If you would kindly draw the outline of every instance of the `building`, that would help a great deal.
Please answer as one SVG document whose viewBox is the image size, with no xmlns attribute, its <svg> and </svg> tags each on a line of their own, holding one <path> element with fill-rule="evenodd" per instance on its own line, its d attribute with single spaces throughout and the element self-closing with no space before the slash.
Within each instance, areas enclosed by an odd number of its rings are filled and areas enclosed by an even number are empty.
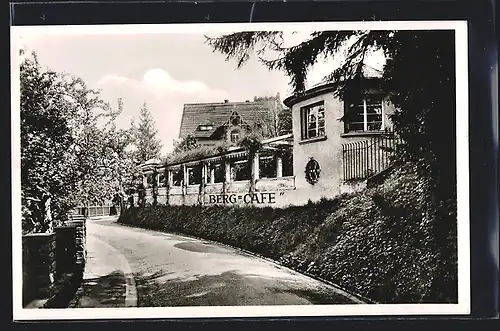
<svg viewBox="0 0 500 331">
<path fill-rule="evenodd" d="M 367 179 L 385 169 L 389 164 L 389 152 L 385 151 L 384 147 L 391 147 L 395 144 L 390 116 L 394 111 L 393 105 L 379 93 L 376 87 L 376 80 L 370 80 L 365 83 L 374 85 L 364 97 L 356 93 L 352 93 L 357 97 L 343 101 L 334 96 L 334 84 L 325 84 L 310 89 L 300 96 L 292 96 L 284 100 L 285 105 L 292 109 L 293 123 L 293 166 L 296 171 L 295 184 L 303 196 L 315 201 L 323 197 L 332 197 L 341 193 L 357 190 L 365 185 Z"/>
<path fill-rule="evenodd" d="M 269 138 L 277 135 L 276 131 L 278 115 L 283 106 L 279 94 L 275 97 L 257 98 L 253 101 L 239 102 L 229 102 L 229 99 L 219 103 L 196 103 L 184 105 L 179 134 L 179 138 L 182 139 L 190 135 L 195 137 L 199 145 L 211 145 L 224 140 L 230 143 L 236 144 L 244 135 L 256 130 L 265 138 Z"/>
<path fill-rule="evenodd" d="M 306 204 L 309 200 L 316 201 L 322 198 L 331 198 L 342 193 L 354 191 L 364 187 L 369 179 L 385 170 L 390 164 L 390 148 L 396 144 L 389 115 L 394 111 L 394 107 L 377 89 L 378 77 L 371 77 L 364 82 L 368 88 L 367 94 L 353 93 L 343 101 L 334 96 L 334 84 L 323 84 L 312 88 L 299 95 L 290 96 L 284 100 L 284 105 L 292 110 L 292 134 L 269 138 L 262 142 L 262 148 L 256 153 L 250 153 L 241 147 L 235 146 L 226 151 L 206 156 L 195 156 L 164 165 L 144 165 L 144 184 L 156 179 L 159 186 L 158 202 L 176 205 L 211 204 L 273 206 L 279 207 Z M 165 175 L 155 177 L 155 171 Z M 146 194 L 151 202 L 150 191 Z"/>
</svg>

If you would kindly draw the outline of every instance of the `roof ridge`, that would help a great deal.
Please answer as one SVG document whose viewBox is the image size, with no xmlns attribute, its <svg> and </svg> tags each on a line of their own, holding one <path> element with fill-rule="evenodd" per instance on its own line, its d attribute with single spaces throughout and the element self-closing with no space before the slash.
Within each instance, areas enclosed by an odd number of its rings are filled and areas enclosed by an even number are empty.
<svg viewBox="0 0 500 331">
<path fill-rule="evenodd" d="M 244 101 L 224 102 L 204 102 L 184 103 L 184 105 L 226 105 L 243 104 L 260 103 L 264 103 L 274 101 L 276 100 L 258 100 L 256 101 Z"/>
</svg>

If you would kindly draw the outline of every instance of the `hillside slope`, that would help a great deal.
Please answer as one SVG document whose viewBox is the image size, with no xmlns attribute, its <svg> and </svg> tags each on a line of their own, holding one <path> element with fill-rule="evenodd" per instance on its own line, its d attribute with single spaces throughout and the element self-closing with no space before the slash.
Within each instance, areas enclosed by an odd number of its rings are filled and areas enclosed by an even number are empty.
<svg viewBox="0 0 500 331">
<path fill-rule="evenodd" d="M 205 207 L 195 206 L 151 206 L 143 208 L 131 208 L 123 213 L 118 222 L 156 230 L 191 235 L 242 248 L 277 261 L 283 265 L 335 283 L 347 290 L 381 303 L 457 302 L 456 208 L 456 201 L 442 201 L 438 210 L 430 206 L 430 185 L 416 165 L 408 165 L 394 171 L 379 187 L 366 189 L 360 192 L 302 206 L 294 206 L 286 208 L 260 208 L 252 207 L 236 208 L 216 206 Z"/>
</svg>

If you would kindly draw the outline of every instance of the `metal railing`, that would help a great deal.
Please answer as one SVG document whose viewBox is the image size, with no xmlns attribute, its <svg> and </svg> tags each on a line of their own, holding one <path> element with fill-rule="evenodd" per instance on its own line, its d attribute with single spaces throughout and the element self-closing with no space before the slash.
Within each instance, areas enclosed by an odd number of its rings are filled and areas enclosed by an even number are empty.
<svg viewBox="0 0 500 331">
<path fill-rule="evenodd" d="M 378 137 L 359 141 L 346 143 L 342 145 L 343 163 L 343 173 L 344 181 L 359 180 L 364 180 L 388 168 L 391 162 L 391 156 L 397 144 L 401 143 L 401 139 L 391 135 L 389 136 Z"/>
</svg>

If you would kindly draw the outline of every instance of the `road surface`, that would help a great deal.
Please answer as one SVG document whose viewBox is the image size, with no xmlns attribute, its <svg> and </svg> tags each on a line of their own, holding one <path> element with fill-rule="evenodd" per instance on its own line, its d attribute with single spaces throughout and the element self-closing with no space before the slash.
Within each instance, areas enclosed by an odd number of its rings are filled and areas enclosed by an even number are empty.
<svg viewBox="0 0 500 331">
<path fill-rule="evenodd" d="M 121 225 L 110 219 L 90 220 L 87 223 L 88 248 L 92 255 L 102 258 L 100 264 L 100 274 L 111 273 L 121 265 L 126 265 L 125 272 L 133 275 L 133 284 L 129 284 L 129 289 L 137 298 L 133 305 L 153 307 L 182 306 L 233 305 L 287 305 L 360 303 L 353 298 L 334 287 L 267 261 L 225 246 L 191 238 Z"/>
</svg>

